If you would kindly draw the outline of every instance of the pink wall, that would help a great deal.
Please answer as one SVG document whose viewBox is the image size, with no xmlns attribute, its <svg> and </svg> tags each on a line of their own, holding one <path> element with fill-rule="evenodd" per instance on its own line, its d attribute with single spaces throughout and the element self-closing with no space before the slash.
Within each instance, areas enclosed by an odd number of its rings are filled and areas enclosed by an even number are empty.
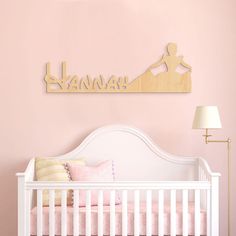
<svg viewBox="0 0 236 236">
<path fill-rule="evenodd" d="M 219 1 L 215 0 L 196 1 L 192 0 L 150 0 L 146 1 L 124 0 L 99 0 L 57 1 L 27 0 L 23 1 L 3 0 L 0 7 L 0 63 L 1 93 L 0 106 L 1 110 L 0 153 L 1 192 L 0 199 L 0 221 L 1 235 L 16 235 L 16 181 L 15 172 L 23 170 L 30 158 L 38 155 L 51 156 L 64 153 L 77 146 L 90 131 L 105 124 L 118 123 L 130 124 L 144 130 L 148 134 L 161 146 L 172 153 L 186 155 L 201 155 L 207 159 L 214 170 L 222 173 L 221 184 L 221 236 L 227 235 L 227 175 L 226 146 L 213 144 L 205 145 L 201 136 L 202 132 L 190 129 L 196 104 L 218 104 L 222 117 L 223 129 L 213 132 L 217 138 L 230 136 L 233 140 L 233 156 L 235 153 L 236 127 L 235 96 L 236 21 L 235 12 L 236 4 L 234 0 Z M 88 74 L 95 76 L 101 73 L 105 75 L 128 75 L 131 79 L 141 73 L 162 54 L 165 46 L 170 40 L 179 44 L 179 54 L 184 54 L 186 62 L 192 65 L 193 92 L 189 94 L 46 94 L 43 79 L 46 62 L 51 61 L 53 69 L 57 72 L 61 61 L 67 60 L 70 72 L 82 75 Z M 235 218 L 236 205 L 234 200 L 232 211 Z M 234 172 L 236 163 L 234 157 L 231 166 Z M 233 226 L 232 235 L 236 235 L 236 227 Z M 231 197 L 236 198 L 235 187 Z M 236 178 L 235 172 L 231 178 Z"/>
</svg>

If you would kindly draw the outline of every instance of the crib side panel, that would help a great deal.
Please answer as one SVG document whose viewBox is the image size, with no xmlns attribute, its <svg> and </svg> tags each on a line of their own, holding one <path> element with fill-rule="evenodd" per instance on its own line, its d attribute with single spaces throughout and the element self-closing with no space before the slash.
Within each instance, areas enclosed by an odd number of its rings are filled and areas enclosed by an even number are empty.
<svg viewBox="0 0 236 236">
<path fill-rule="evenodd" d="M 136 182 L 111 182 L 97 183 L 85 182 L 80 184 L 71 182 L 49 183 L 51 182 L 26 182 L 26 187 L 27 191 L 32 190 L 38 193 L 40 192 L 37 202 L 40 206 L 37 210 L 34 216 L 34 229 L 37 229 L 39 235 L 49 234 L 50 236 L 55 233 L 64 235 L 72 233 L 76 230 L 76 235 L 80 234 L 89 236 L 93 234 L 115 235 L 119 234 L 128 235 L 153 235 L 180 234 L 187 235 L 191 234 L 198 235 L 206 235 L 216 236 L 210 232 L 217 232 L 218 223 L 216 217 L 214 222 L 205 222 L 206 213 L 202 213 L 200 193 L 207 190 L 213 191 L 210 182 L 204 181 L 199 182 L 195 181 L 157 182 Z M 51 193 L 58 190 L 65 196 L 62 202 L 62 212 L 55 215 L 55 202 L 52 198 L 56 194 L 50 194 L 49 204 L 49 209 L 42 213 L 42 190 L 49 190 Z M 78 194 L 74 194 L 74 204 L 71 206 L 66 206 L 66 196 L 65 192 L 70 189 Z M 110 195 L 110 201 L 104 207 L 101 193 Z M 91 206 L 91 198 L 97 197 L 99 206 L 94 208 Z M 85 195 L 86 206 L 79 207 L 79 199 Z M 120 206 L 115 205 L 116 194 L 120 194 Z M 195 196 L 192 202 L 190 198 L 190 193 L 194 193 Z M 178 193 L 182 196 L 180 202 L 177 198 Z M 128 201 L 128 195 L 132 196 L 132 202 Z M 207 208 L 212 210 L 212 202 L 208 202 L 211 206 Z M 141 195 L 145 195 L 145 200 L 142 201 Z M 61 231 L 58 231 L 59 224 Z M 83 195 L 79 197 L 79 192 Z M 67 225 L 68 221 L 72 222 Z M 27 212 L 28 216 L 31 212 Z M 207 229 L 210 225 L 210 230 Z"/>
</svg>

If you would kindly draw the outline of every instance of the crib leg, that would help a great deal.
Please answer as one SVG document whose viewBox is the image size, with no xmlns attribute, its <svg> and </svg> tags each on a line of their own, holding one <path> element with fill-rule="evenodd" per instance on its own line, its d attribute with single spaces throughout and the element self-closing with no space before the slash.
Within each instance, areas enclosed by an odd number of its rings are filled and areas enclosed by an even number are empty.
<svg viewBox="0 0 236 236">
<path fill-rule="evenodd" d="M 211 224 L 211 236 L 219 236 L 219 177 L 217 176 L 215 176 L 211 178 Z"/>
<path fill-rule="evenodd" d="M 24 175 L 20 175 L 19 177 L 18 175 L 18 236 L 25 236 L 26 232 L 25 231 L 26 227 L 25 223 L 26 218 L 25 203 L 26 199 L 25 182 L 25 177 Z"/>
</svg>

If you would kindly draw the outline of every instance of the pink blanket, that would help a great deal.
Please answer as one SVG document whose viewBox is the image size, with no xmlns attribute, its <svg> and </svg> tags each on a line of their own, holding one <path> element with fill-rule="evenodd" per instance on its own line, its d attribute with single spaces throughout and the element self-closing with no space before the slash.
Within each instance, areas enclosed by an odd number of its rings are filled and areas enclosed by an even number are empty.
<svg viewBox="0 0 236 236">
<path fill-rule="evenodd" d="M 145 202 L 140 202 L 140 235 L 146 235 L 146 206 Z M 134 235 L 134 212 L 133 203 L 128 203 L 128 235 Z M 158 224 L 155 222 L 158 222 L 158 204 L 155 202 L 153 202 L 152 209 L 152 235 L 157 235 L 158 229 Z M 176 209 L 176 223 L 177 235 L 182 235 L 182 204 L 177 202 Z M 116 205 L 116 235 L 122 235 L 122 205 Z M 164 234 L 169 236 L 170 232 L 170 209 L 169 205 L 165 204 L 164 213 Z M 189 211 L 188 215 L 189 229 L 189 235 L 194 235 L 194 203 L 189 201 Z M 91 215 L 92 235 L 97 235 L 97 224 L 98 210 L 97 206 L 91 206 Z M 109 206 L 104 206 L 104 212 L 103 214 L 104 218 L 103 225 L 104 235 L 109 235 L 110 223 Z M 73 207 L 68 206 L 67 211 L 67 235 L 73 235 Z M 43 207 L 43 235 L 49 235 L 49 207 Z M 56 235 L 60 235 L 61 229 L 61 207 L 57 206 L 59 207 L 55 207 L 55 231 Z M 85 217 L 86 207 L 80 207 L 79 212 L 80 235 L 85 235 Z M 31 235 L 36 235 L 37 229 L 37 209 L 36 207 L 31 210 Z M 200 218 L 201 224 L 200 235 L 206 235 L 206 212 L 203 210 L 201 210 Z"/>
</svg>

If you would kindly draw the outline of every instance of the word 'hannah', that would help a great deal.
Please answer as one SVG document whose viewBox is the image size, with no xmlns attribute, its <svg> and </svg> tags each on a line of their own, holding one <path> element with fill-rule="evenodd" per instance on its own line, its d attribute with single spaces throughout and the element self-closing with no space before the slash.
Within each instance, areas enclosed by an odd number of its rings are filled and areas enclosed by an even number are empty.
<svg viewBox="0 0 236 236">
<path fill-rule="evenodd" d="M 126 76 L 122 77 L 112 76 L 106 81 L 102 75 L 92 79 L 89 75 L 80 78 L 76 75 L 67 75 L 66 66 L 65 62 L 62 63 L 62 74 L 60 80 L 51 74 L 50 67 L 50 63 L 47 62 L 45 79 L 47 86 L 47 92 L 84 92 L 107 93 L 139 93 L 143 92 L 147 93 L 154 92 L 191 92 L 191 74 L 192 68 L 183 60 L 183 56 L 177 56 L 177 46 L 174 42 L 167 45 L 167 53 L 163 55 L 159 60 L 147 68 L 145 72 L 129 82 Z M 165 70 L 156 74 L 156 73 L 152 71 L 158 69 L 161 65 L 165 65 Z M 183 73 L 177 71 L 178 67 L 182 67 Z"/>
<path fill-rule="evenodd" d="M 125 77 L 121 77 L 111 76 L 106 82 L 105 78 L 101 75 L 99 77 L 93 78 L 92 78 L 88 75 L 84 77 L 79 78 L 78 74 L 72 76 L 67 74 L 66 62 L 62 62 L 62 71 L 61 78 L 59 79 L 51 74 L 50 62 L 46 64 L 46 72 L 45 79 L 47 86 L 47 92 L 117 92 L 121 92 L 126 90 L 128 85 L 128 79 L 125 75 Z"/>
</svg>

